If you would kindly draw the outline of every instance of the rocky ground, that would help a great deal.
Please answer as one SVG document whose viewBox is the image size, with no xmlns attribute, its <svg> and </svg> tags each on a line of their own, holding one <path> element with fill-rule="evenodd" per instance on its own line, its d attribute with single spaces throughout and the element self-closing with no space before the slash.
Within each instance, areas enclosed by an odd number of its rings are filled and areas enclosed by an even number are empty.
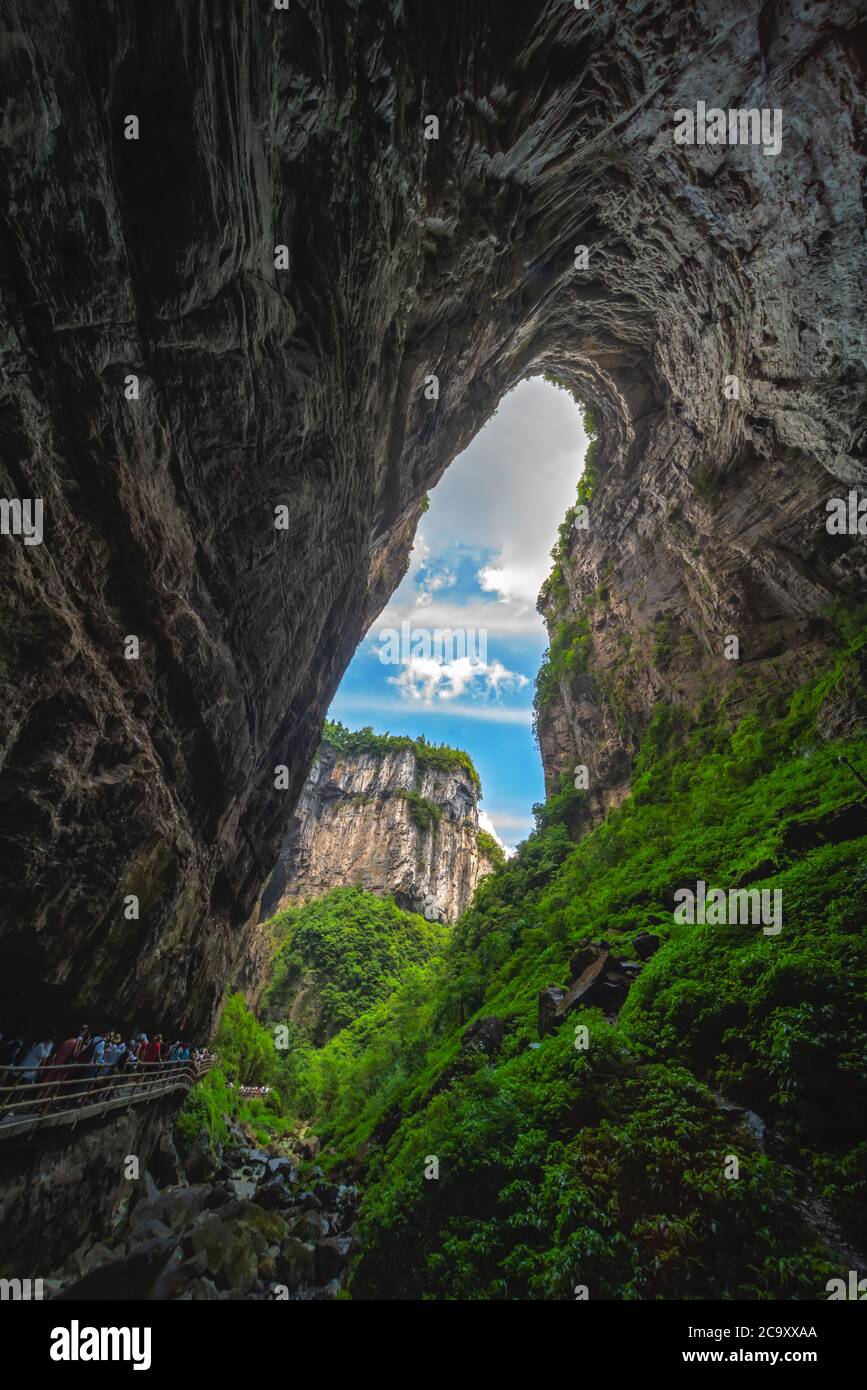
<svg viewBox="0 0 867 1390">
<path fill-rule="evenodd" d="M 99 1243 L 76 1253 L 54 1277 L 45 1281 L 46 1296 L 66 1300 L 282 1300 L 307 1301 L 336 1299 L 345 1287 L 357 1245 L 352 1231 L 358 1192 L 354 1186 L 326 1182 L 322 1169 L 283 1143 L 257 1149 L 243 1129 L 233 1125 L 228 1143 L 212 1153 L 197 1144 L 183 1167 L 170 1138 L 164 1142 L 158 1167 L 163 1186 L 146 1171 L 141 1195 L 122 1235 L 113 1245 Z"/>
</svg>

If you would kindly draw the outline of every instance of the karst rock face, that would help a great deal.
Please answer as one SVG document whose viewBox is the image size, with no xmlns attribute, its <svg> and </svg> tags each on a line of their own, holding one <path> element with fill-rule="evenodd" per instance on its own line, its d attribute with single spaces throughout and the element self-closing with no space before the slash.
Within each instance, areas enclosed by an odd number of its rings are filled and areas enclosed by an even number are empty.
<svg viewBox="0 0 867 1390">
<path fill-rule="evenodd" d="M 865 483 L 859 293 L 864 281 L 858 133 L 864 124 L 856 3 L 601 3 L 581 12 L 562 0 L 293 4 L 152 0 L 151 4 L 2 0 L 3 303 L 0 494 L 44 501 L 43 544 L 2 535 L 2 940 L 24 991 L 53 986 L 69 1001 L 208 1026 L 245 943 L 252 915 L 311 765 L 328 703 L 355 646 L 402 575 L 424 495 L 513 385 L 533 371 L 552 370 L 593 406 L 603 434 L 590 537 L 570 573 L 571 604 L 592 584 L 607 585 L 616 622 L 645 635 L 661 611 L 697 634 L 696 665 L 713 673 L 722 636 L 740 632 L 744 656 L 800 668 L 821 636 L 822 606 L 864 585 L 864 540 L 826 534 L 825 499 Z M 782 109 L 783 148 L 674 145 L 674 112 L 701 100 L 720 107 Z M 595 696 L 543 735 L 566 766 L 597 723 L 606 733 L 612 787 L 620 773 L 616 728 Z M 630 688 L 650 702 L 654 676 L 637 674 Z M 723 398 L 725 376 L 739 376 L 740 400 Z M 589 247 L 588 270 L 575 270 L 575 245 Z M 439 118 L 438 139 L 424 139 L 427 115 Z M 124 916 L 127 896 L 139 897 L 139 920 Z M 139 659 L 125 658 L 127 636 L 139 638 Z"/>
<path fill-rule="evenodd" d="M 263 894 L 261 916 L 265 919 L 283 908 L 305 902 L 340 886 L 357 886 L 379 895 L 392 895 L 400 907 L 439 922 L 454 922 L 469 904 L 477 883 L 493 867 L 477 847 L 478 817 L 477 792 L 468 771 L 419 767 L 411 747 L 388 752 L 344 753 L 324 741 L 308 777 L 274 871 Z"/>
</svg>

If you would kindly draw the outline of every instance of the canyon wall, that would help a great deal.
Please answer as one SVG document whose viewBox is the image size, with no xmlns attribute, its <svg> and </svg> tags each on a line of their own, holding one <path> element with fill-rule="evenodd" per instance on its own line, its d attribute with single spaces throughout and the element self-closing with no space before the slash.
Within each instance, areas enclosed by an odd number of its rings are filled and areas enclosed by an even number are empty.
<svg viewBox="0 0 867 1390">
<path fill-rule="evenodd" d="M 556 0 L 468 0 L 460 5 L 248 4 L 163 0 L 141 5 L 3 0 L 2 451 L 0 495 L 44 501 L 43 543 L 0 535 L 3 658 L 0 668 L 2 948 L 18 997 L 80 1010 L 105 1004 L 145 1022 L 189 1014 L 193 1030 L 208 1028 L 249 939 L 254 910 L 303 790 L 330 699 L 356 645 L 403 574 L 424 495 L 514 384 L 535 371 L 553 371 L 593 407 L 602 432 L 588 546 L 570 567 L 561 607 L 576 614 L 591 586 L 610 592 L 593 637 L 614 661 L 624 632 L 640 653 L 668 622 L 675 658 L 623 676 L 622 714 L 594 688 L 575 692 L 542 732 L 547 762 L 608 760 L 599 777 L 619 796 L 628 777 L 629 723 L 666 683 L 717 681 L 725 636 L 740 634 L 741 660 L 784 682 L 810 664 L 828 601 L 864 591 L 864 537 L 827 534 L 825 499 L 865 485 L 864 385 L 863 18 L 855 2 L 593 3 L 585 12 Z M 770 157 L 758 145 L 675 145 L 674 112 L 697 102 L 782 111 L 782 151 Z"/>
<path fill-rule="evenodd" d="M 421 768 L 411 747 L 389 752 L 344 753 L 325 741 L 321 746 L 305 785 L 276 866 L 263 895 L 260 918 L 264 920 L 284 908 L 310 900 L 338 886 L 357 886 L 381 896 L 392 895 L 401 908 L 422 914 L 430 921 L 454 922 L 468 906 L 478 881 L 494 867 L 477 847 L 478 820 L 477 793 L 471 777 L 464 769 Z"/>
</svg>

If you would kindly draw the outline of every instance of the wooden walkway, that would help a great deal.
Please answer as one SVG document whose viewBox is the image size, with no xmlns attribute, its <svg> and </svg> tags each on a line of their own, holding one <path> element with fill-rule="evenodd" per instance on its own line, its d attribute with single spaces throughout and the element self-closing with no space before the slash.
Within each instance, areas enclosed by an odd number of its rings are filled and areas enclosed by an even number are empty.
<svg viewBox="0 0 867 1390">
<path fill-rule="evenodd" d="M 99 1115 L 154 1101 L 180 1091 L 188 1092 L 214 1064 L 213 1059 L 200 1063 L 140 1063 L 134 1071 L 121 1074 L 94 1073 L 92 1064 L 66 1064 L 56 1068 L 42 1066 L 38 1071 L 39 1080 L 24 1082 L 21 1078 L 32 1075 L 32 1068 L 13 1067 L 0 1070 L 0 1140 L 61 1126 L 74 1126 Z M 58 1079 L 51 1079 L 51 1071 L 58 1072 Z"/>
</svg>

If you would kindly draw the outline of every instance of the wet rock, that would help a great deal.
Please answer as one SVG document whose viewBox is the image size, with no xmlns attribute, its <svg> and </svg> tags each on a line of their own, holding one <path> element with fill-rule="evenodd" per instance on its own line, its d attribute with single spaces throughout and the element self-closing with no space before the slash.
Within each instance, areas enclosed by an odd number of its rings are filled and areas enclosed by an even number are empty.
<svg viewBox="0 0 867 1390">
<path fill-rule="evenodd" d="M 308 1189 L 298 1194 L 293 1203 L 299 1211 L 314 1211 L 318 1212 L 322 1210 L 323 1203 L 317 1194 Z"/>
<path fill-rule="evenodd" d="M 343 1289 L 343 1280 L 339 1277 L 335 1277 L 326 1284 L 320 1291 L 320 1298 L 324 1300 L 336 1299 Z"/>
<path fill-rule="evenodd" d="M 255 1181 L 249 1179 L 235 1178 L 230 1178 L 226 1185 L 230 1192 L 237 1198 L 243 1200 L 248 1200 L 253 1198 L 257 1189 L 257 1185 Z"/>
<path fill-rule="evenodd" d="M 282 1177 L 284 1181 L 291 1183 L 296 1182 L 298 1177 L 297 1171 L 292 1162 L 289 1158 L 282 1156 L 269 1158 L 267 1166 L 270 1173 Z"/>
</svg>

